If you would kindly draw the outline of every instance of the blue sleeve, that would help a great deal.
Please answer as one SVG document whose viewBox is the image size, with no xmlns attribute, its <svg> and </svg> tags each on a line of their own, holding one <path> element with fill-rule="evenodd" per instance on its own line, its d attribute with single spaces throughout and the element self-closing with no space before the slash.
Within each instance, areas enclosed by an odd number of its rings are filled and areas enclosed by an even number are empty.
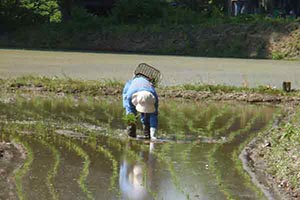
<svg viewBox="0 0 300 200">
<path fill-rule="evenodd" d="M 127 81 L 127 82 L 124 87 L 122 95 L 123 103 L 123 107 L 126 108 L 127 104 L 127 98 L 128 100 L 127 93 L 128 89 L 131 84 L 131 80 Z"/>
<path fill-rule="evenodd" d="M 133 113 L 133 114 L 137 114 L 137 112 L 134 105 L 131 102 L 131 98 L 132 97 L 128 96 L 128 90 L 131 84 L 132 80 L 131 80 L 127 82 L 124 87 L 123 92 L 123 107 L 125 108 L 126 112 L 126 114 Z"/>
</svg>

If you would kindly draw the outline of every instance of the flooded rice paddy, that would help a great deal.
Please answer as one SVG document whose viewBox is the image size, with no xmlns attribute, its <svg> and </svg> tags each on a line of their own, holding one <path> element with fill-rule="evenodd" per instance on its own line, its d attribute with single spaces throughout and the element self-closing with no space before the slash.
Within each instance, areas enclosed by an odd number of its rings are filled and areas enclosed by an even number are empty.
<svg viewBox="0 0 300 200">
<path fill-rule="evenodd" d="M 293 88 L 300 89 L 299 75 L 300 77 L 300 61 L 282 61 L 249 59 L 208 58 L 178 56 L 164 56 L 144 55 L 124 54 L 76 52 L 50 51 L 37 51 L 0 49 L 0 78 L 14 77 L 28 75 L 30 74 L 35 75 L 55 76 L 77 78 L 88 80 L 95 80 L 111 78 L 122 81 L 125 81 L 132 77 L 134 70 L 139 63 L 145 62 L 155 66 L 162 72 L 164 76 L 162 82 L 163 85 L 180 85 L 190 83 L 223 84 L 238 86 L 245 86 L 256 87 L 260 85 L 266 85 L 275 86 L 281 89 L 283 81 L 291 81 Z"/>
<path fill-rule="evenodd" d="M 229 103 L 223 103 L 164 100 L 160 102 L 158 141 L 152 142 L 144 140 L 128 139 L 125 133 L 125 126 L 122 120 L 123 111 L 120 98 L 58 97 L 24 97 L 18 96 L 12 99 L 0 100 L 0 121 L 1 141 L 10 142 L 23 145 L 27 152 L 27 156 L 23 163 L 12 167 L 15 169 L 9 172 L 15 181 L 13 192 L 20 199 L 192 199 L 265 199 L 264 195 L 252 183 L 249 176 L 245 173 L 238 158 L 241 147 L 251 140 L 258 132 L 263 131 L 272 124 L 275 116 L 280 111 L 272 106 Z M 7 183 L 0 179 L 0 190 L 4 191 Z M 0 199 L 8 199 L 9 193 L 0 193 Z"/>
</svg>

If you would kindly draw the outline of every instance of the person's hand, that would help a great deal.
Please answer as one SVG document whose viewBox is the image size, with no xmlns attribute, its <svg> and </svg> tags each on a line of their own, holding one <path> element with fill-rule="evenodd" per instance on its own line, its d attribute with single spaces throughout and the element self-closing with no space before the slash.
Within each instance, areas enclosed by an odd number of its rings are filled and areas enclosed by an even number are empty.
<svg viewBox="0 0 300 200">
<path fill-rule="evenodd" d="M 156 140 L 157 139 L 156 136 L 156 128 L 151 127 L 150 130 L 150 135 L 151 139 Z"/>
</svg>

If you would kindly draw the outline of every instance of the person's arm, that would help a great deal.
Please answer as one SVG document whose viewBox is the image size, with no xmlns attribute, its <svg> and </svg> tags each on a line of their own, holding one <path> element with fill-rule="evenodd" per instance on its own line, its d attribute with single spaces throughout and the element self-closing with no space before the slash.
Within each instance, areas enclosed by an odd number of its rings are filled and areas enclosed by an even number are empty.
<svg viewBox="0 0 300 200">
<path fill-rule="evenodd" d="M 137 112 L 134 105 L 131 102 L 131 98 L 132 97 L 128 96 L 128 90 L 131 85 L 132 80 L 129 80 L 124 87 L 123 92 L 123 107 L 125 108 L 126 112 L 126 114 L 132 113 L 136 115 L 137 113 Z"/>
<path fill-rule="evenodd" d="M 128 81 L 127 81 L 125 85 L 122 93 L 123 101 L 123 107 L 126 108 L 127 104 L 127 97 L 128 99 L 127 94 L 128 89 L 131 84 L 131 80 L 130 80 Z"/>
</svg>

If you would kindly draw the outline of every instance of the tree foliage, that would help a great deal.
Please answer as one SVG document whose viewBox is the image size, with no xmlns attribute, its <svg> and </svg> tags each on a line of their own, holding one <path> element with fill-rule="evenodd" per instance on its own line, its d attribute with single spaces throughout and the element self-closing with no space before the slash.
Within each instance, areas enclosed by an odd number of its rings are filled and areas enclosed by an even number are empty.
<svg viewBox="0 0 300 200">
<path fill-rule="evenodd" d="M 159 18 L 163 17 L 164 11 L 167 7 L 168 4 L 163 0 L 120 0 L 116 2 L 115 7 L 112 11 L 112 15 L 118 23 L 135 23 L 139 22 L 146 23 L 152 22 Z"/>
<path fill-rule="evenodd" d="M 57 0 L 0 0 L 0 22 L 2 26 L 0 31 L 8 31 L 6 29 L 12 29 L 17 27 L 21 27 L 31 25 L 48 22 L 56 22 L 60 21 L 60 12 L 58 8 Z"/>
</svg>

